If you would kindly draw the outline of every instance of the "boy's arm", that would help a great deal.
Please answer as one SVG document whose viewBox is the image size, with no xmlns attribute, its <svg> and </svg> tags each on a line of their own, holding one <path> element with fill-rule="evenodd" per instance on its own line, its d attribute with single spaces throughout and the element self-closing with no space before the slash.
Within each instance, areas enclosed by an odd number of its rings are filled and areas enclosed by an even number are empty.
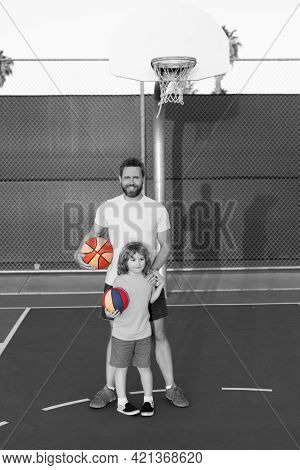
<svg viewBox="0 0 300 470">
<path fill-rule="evenodd" d="M 150 300 L 150 302 L 151 304 L 155 302 L 159 296 L 165 284 L 165 278 L 163 277 L 159 274 L 157 274 L 157 279 L 159 283 L 160 284 L 156 287 L 152 287 L 152 294 Z"/>
<path fill-rule="evenodd" d="M 162 290 L 162 287 L 164 286 L 160 286 L 156 288 L 154 286 L 152 289 L 152 294 L 150 299 L 150 303 L 152 304 L 156 301 L 160 294 Z"/>
</svg>

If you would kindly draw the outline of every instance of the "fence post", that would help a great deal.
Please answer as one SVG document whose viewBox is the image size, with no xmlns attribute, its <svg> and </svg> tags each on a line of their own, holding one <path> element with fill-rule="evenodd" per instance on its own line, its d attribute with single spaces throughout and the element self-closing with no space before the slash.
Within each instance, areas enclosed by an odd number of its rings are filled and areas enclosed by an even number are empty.
<svg viewBox="0 0 300 470">
<path fill-rule="evenodd" d="M 144 164 L 145 168 L 145 175 L 144 180 L 143 193 L 147 195 L 146 163 L 146 129 L 145 108 L 145 103 L 144 86 L 144 82 L 140 81 L 140 118 L 141 140 L 141 159 Z"/>
</svg>

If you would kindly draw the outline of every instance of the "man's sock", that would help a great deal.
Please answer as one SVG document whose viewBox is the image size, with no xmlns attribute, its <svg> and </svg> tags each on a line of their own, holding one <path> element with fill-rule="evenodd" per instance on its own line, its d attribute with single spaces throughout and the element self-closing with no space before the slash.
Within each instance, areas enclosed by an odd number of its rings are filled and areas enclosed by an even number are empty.
<svg viewBox="0 0 300 470">
<path fill-rule="evenodd" d="M 106 386 L 107 388 L 113 391 L 115 390 L 115 387 L 114 387 L 107 385 Z"/>
<path fill-rule="evenodd" d="M 166 384 L 166 390 L 168 390 L 172 388 L 173 384 L 169 385 L 167 386 Z"/>
</svg>

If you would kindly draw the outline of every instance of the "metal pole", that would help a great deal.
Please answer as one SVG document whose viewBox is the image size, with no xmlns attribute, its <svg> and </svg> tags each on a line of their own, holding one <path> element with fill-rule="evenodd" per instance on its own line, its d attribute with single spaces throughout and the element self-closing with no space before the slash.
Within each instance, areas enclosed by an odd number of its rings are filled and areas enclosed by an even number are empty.
<svg viewBox="0 0 300 470">
<path fill-rule="evenodd" d="M 154 190 L 155 200 L 160 202 L 165 203 L 166 196 L 165 187 L 165 165 L 164 142 L 164 134 L 165 112 L 164 106 L 162 106 L 160 113 L 158 117 L 157 116 L 159 109 L 158 104 L 160 100 L 160 87 L 159 82 L 155 82 L 154 97 L 153 122 L 153 147 L 154 169 Z M 160 270 L 161 274 L 167 279 L 167 263 Z M 167 282 L 165 292 L 167 297 Z"/>
<path fill-rule="evenodd" d="M 145 166 L 145 173 L 146 171 L 146 129 L 145 108 L 145 103 L 144 86 L 144 82 L 140 81 L 140 115 L 141 137 L 141 159 Z M 144 180 L 143 193 L 147 195 L 147 186 L 146 173 L 145 176 Z"/>
<path fill-rule="evenodd" d="M 160 202 L 165 203 L 165 169 L 164 146 L 164 133 L 165 111 L 164 106 L 162 106 L 161 111 L 158 117 L 156 117 L 158 113 L 159 109 L 158 104 L 160 100 L 160 87 L 159 82 L 155 82 L 154 97 L 153 130 L 153 146 L 154 168 L 154 189 L 155 199 Z"/>
</svg>

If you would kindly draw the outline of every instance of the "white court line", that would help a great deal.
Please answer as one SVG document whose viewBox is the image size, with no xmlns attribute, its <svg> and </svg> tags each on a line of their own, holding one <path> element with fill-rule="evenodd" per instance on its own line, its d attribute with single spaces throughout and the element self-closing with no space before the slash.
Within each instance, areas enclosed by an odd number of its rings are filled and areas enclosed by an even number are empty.
<svg viewBox="0 0 300 470">
<path fill-rule="evenodd" d="M 285 288 L 254 288 L 232 289 L 193 289 L 175 290 L 171 290 L 170 293 L 180 293 L 201 292 L 210 292 L 208 293 L 217 292 L 223 292 L 221 293 L 228 292 L 255 292 L 276 291 L 289 291 L 300 290 L 299 287 L 289 287 Z"/>
<path fill-rule="evenodd" d="M 78 400 L 70 402 L 63 403 L 56 405 L 47 407 L 42 409 L 42 411 L 48 411 L 59 408 L 64 407 L 71 406 L 76 404 L 86 402 L 91 400 L 89 398 L 85 398 L 85 399 Z"/>
<path fill-rule="evenodd" d="M 144 394 L 144 391 L 136 391 L 132 392 L 128 392 L 132 395 L 140 394 Z M 152 391 L 154 392 L 152 393 L 164 392 L 167 390 L 165 389 L 157 389 Z"/>
<path fill-rule="evenodd" d="M 29 312 L 30 310 L 30 308 L 26 308 L 12 328 L 5 340 L 2 344 L 2 348 L 0 350 L 0 357 L 13 337 L 19 327 Z"/>
<path fill-rule="evenodd" d="M 267 301 L 269 302 L 253 303 L 254 302 L 248 303 L 210 303 L 186 304 L 167 304 L 168 307 L 187 307 L 208 306 L 241 306 L 246 305 L 244 306 L 261 305 L 295 305 L 300 306 L 299 302 L 271 302 Z M 30 307 L 31 310 L 40 309 L 73 309 L 80 308 L 78 309 L 85 308 L 83 309 L 90 308 L 102 308 L 101 304 L 97 305 L 87 305 L 75 306 L 77 305 L 71 306 L 36 306 Z M 21 309 L 25 307 L 0 307 L 0 311 L 2 309 L 6 310 L 13 309 Z"/>
<path fill-rule="evenodd" d="M 79 291 L 73 292 L 75 291 L 57 292 L 53 291 L 49 291 L 50 292 L 8 292 L 0 293 L 0 296 L 15 296 L 13 295 L 20 296 L 28 296 L 32 295 L 35 296 L 42 295 L 40 296 L 53 295 L 82 295 L 87 294 L 87 295 L 103 293 L 102 294 L 105 292 L 97 291 L 82 291 L 84 292 Z"/>
<path fill-rule="evenodd" d="M 246 391 L 263 392 L 272 392 L 272 389 L 268 389 L 252 388 L 228 388 L 222 387 L 222 390 L 225 391 Z"/>
<path fill-rule="evenodd" d="M 66 308 L 71 309 L 80 308 L 78 309 L 85 308 L 94 308 L 98 307 L 100 308 L 102 307 L 100 303 L 99 305 L 94 305 L 70 306 L 69 305 L 63 306 L 36 306 L 30 307 L 31 310 L 38 309 L 64 309 Z M 16 309 L 21 310 L 25 307 L 24 306 L 22 307 L 0 307 L 0 310 L 5 310 Z"/>
<path fill-rule="evenodd" d="M 8 310 L 13 309 L 22 310 L 26 307 L 24 306 L 19 307 L 21 306 L 17 307 L 0 307 L 0 310 Z"/>
<path fill-rule="evenodd" d="M 186 307 L 207 306 L 243 306 L 243 305 L 247 306 L 258 305 L 256 306 L 263 305 L 300 305 L 296 302 L 269 302 L 269 301 L 265 303 L 262 302 L 258 303 L 253 302 L 249 303 L 204 303 L 206 302 L 195 304 L 167 304 L 168 307 Z"/>
<path fill-rule="evenodd" d="M 9 425 L 9 422 L 3 421 L 1 422 L 0 423 L 0 427 L 3 426 L 7 425 L 8 423 Z"/>
<path fill-rule="evenodd" d="M 264 292 L 271 291 L 269 292 L 278 291 L 295 291 L 299 290 L 299 287 L 275 288 L 254 288 L 232 289 L 214 289 L 210 290 L 206 289 L 182 290 L 171 290 L 170 293 L 175 293 L 206 292 L 210 292 L 208 293 L 217 292 L 223 293 L 230 292 Z M 103 291 L 72 291 L 58 292 L 52 291 L 46 292 L 42 292 L 36 291 L 30 292 L 0 292 L 0 296 L 14 296 L 12 295 L 21 296 L 28 296 L 32 295 L 35 296 L 42 295 L 40 296 L 53 295 L 62 295 L 60 296 L 69 295 L 84 295 L 103 294 Z"/>
</svg>

